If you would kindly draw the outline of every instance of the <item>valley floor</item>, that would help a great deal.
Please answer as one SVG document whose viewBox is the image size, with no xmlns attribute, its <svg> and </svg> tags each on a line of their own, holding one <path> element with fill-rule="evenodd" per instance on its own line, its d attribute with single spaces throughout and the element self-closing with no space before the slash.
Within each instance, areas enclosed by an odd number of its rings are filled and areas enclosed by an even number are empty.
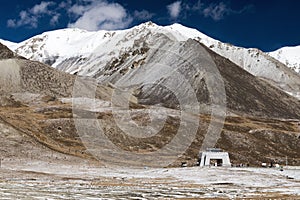
<svg viewBox="0 0 300 200">
<path fill-rule="evenodd" d="M 300 168 L 284 168 L 283 172 L 273 168 L 217 168 L 213 167 L 209 168 L 192 167 L 184 168 L 147 168 L 111 167 L 97 166 L 93 163 L 83 162 L 81 164 L 56 162 L 42 162 L 37 160 L 24 164 L 24 162 L 16 163 L 3 160 L 0 172 L 0 199 L 210 199 L 300 199 Z"/>
</svg>

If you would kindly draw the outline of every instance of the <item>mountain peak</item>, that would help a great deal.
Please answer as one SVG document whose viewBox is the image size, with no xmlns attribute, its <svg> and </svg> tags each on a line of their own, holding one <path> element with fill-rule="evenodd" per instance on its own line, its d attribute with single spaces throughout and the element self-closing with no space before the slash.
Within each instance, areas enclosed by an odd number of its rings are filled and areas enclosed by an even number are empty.
<svg viewBox="0 0 300 200">
<path fill-rule="evenodd" d="M 151 21 L 147 21 L 149 22 L 145 22 L 137 26 L 142 26 L 153 27 L 157 27 L 158 25 Z"/>
</svg>

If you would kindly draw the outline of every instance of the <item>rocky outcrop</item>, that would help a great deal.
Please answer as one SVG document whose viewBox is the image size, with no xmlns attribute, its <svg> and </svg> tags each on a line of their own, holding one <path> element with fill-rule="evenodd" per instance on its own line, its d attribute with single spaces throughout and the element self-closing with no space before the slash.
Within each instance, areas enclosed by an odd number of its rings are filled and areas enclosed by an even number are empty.
<svg viewBox="0 0 300 200">
<path fill-rule="evenodd" d="M 0 43 L 0 59 L 5 59 L 14 58 L 15 56 L 15 55 L 9 48 L 4 45 Z"/>
</svg>

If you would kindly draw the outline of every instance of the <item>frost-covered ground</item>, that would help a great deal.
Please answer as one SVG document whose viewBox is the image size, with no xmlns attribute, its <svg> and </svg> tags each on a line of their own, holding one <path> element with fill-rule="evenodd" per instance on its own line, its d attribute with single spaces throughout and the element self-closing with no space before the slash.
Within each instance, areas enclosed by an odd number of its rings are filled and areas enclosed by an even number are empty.
<svg viewBox="0 0 300 200">
<path fill-rule="evenodd" d="M 300 168 L 284 168 L 283 172 L 277 169 L 261 168 L 202 168 L 198 167 L 184 168 L 147 168 L 111 167 L 99 167 L 84 162 L 76 164 L 62 164 L 33 161 L 26 164 L 19 163 L 17 166 L 10 162 L 3 162 L 0 172 L 0 199 L 106 199 L 172 199 L 176 198 L 183 199 L 189 198 L 193 199 L 206 198 L 245 198 L 250 197 L 255 199 L 266 198 L 286 198 L 295 199 L 300 198 Z"/>
</svg>

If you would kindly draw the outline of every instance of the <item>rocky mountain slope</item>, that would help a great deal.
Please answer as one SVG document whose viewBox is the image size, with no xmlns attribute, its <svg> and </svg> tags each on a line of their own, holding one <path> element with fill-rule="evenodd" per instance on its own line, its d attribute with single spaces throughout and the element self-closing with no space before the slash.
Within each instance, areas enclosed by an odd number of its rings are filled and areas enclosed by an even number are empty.
<svg viewBox="0 0 300 200">
<path fill-rule="evenodd" d="M 22 144 L 37 143 L 51 151 L 62 153 L 62 155 L 74 156 L 93 161 L 100 156 L 100 160 L 125 164 L 153 166 L 157 163 L 143 160 L 147 153 L 155 152 L 170 143 L 169 150 L 177 150 L 187 139 L 190 144 L 180 157 L 176 154 L 163 154 L 156 158 L 163 164 L 178 166 L 185 160 L 190 165 L 195 164 L 200 149 L 212 124 L 214 129 L 220 122 L 222 113 L 211 114 L 219 110 L 223 112 L 224 102 L 227 107 L 227 116 L 221 128 L 221 136 L 216 138 L 216 146 L 224 149 L 229 152 L 233 163 L 249 163 L 253 165 L 273 161 L 284 163 L 287 154 L 292 165 L 300 164 L 299 139 L 298 127 L 300 112 L 299 101 L 259 78 L 255 77 L 227 59 L 220 56 L 194 39 L 180 42 L 170 39 L 169 34 L 155 34 L 146 46 L 137 46 L 134 52 L 130 52 L 134 59 L 124 55 L 124 59 L 106 65 L 107 69 L 104 72 L 98 69 L 93 75 L 107 85 L 85 84 L 85 78 L 81 88 L 76 88 L 76 76 L 56 70 L 44 64 L 19 57 L 1 45 L 0 52 L 1 83 L 0 122 L 8 131 L 13 131 L 19 139 L 15 141 L 15 147 L 21 149 Z M 39 159 L 43 157 L 33 157 L 30 147 L 22 149 L 27 153 L 12 155 L 7 149 L 7 144 L 12 144 L 11 137 L 4 137 L 1 144 L 2 157 L 14 159 L 22 157 Z M 110 141 L 118 147 L 118 152 L 111 148 L 111 143 L 92 137 L 97 129 L 93 120 L 91 124 L 87 123 L 89 119 L 94 119 L 101 125 L 103 132 Z M 95 99 L 85 95 L 88 88 L 95 86 Z M 131 94 L 129 108 L 124 108 L 122 102 Z M 98 155 L 91 146 L 101 144 L 101 155 Z M 166 120 L 162 127 L 150 126 L 152 122 L 160 122 Z M 124 157 L 120 152 L 134 153 L 138 157 Z M 219 95 L 222 89 L 224 85 L 225 96 Z M 78 126 L 77 120 L 82 120 L 83 126 Z M 171 143 L 173 137 L 181 143 Z M 69 102 L 76 101 L 80 102 L 74 106 Z M 171 158 L 175 162 L 163 163 Z M 141 59 L 140 63 L 134 63 L 137 58 Z M 195 136 L 191 133 L 195 126 Z M 128 111 L 131 118 L 127 118 Z M 197 98 L 194 102 L 193 95 Z M 179 129 L 183 134 L 178 134 Z"/>
<path fill-rule="evenodd" d="M 299 98 L 300 84 L 299 74 L 285 66 L 286 62 L 282 63 L 265 53 L 257 49 L 249 49 L 238 47 L 218 41 L 209 37 L 194 29 L 188 28 L 178 24 L 164 27 L 148 22 L 127 30 L 117 31 L 104 31 L 92 32 L 76 29 L 66 29 L 48 32 L 39 35 L 17 44 L 10 43 L 6 43 L 9 47 L 17 53 L 27 58 L 49 64 L 53 67 L 72 74 L 77 74 L 86 76 L 95 77 L 101 81 L 106 78 L 103 76 L 112 72 L 108 69 L 110 65 L 121 65 L 130 60 L 136 65 L 140 65 L 145 58 L 146 51 L 151 47 L 147 44 L 153 40 L 154 35 L 161 34 L 167 35 L 171 40 L 178 41 L 186 41 L 190 38 L 197 40 L 215 52 L 230 60 L 253 75 L 259 77 L 268 81 L 275 86 L 292 95 Z"/>
</svg>

